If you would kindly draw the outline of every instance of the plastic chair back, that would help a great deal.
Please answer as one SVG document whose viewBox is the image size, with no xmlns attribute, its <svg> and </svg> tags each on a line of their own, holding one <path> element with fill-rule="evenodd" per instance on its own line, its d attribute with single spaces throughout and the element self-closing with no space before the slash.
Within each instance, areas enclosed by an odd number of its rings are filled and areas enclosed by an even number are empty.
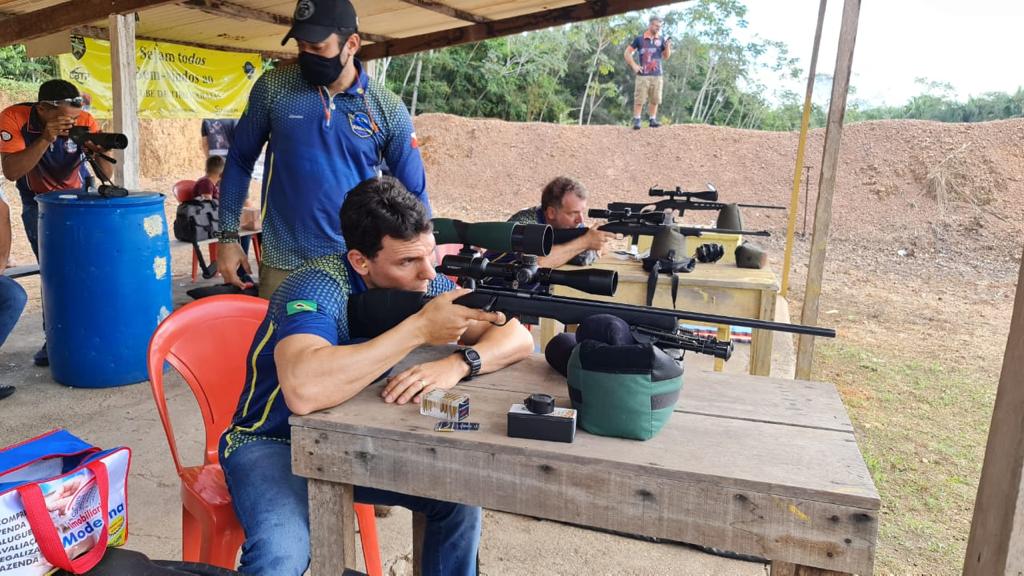
<svg viewBox="0 0 1024 576">
<path fill-rule="evenodd" d="M 194 198 L 194 192 L 195 180 L 180 180 L 172 186 L 172 191 L 178 202 L 185 202 Z"/>
<path fill-rule="evenodd" d="M 151 385 L 175 465 L 180 476 L 182 469 L 163 390 L 163 370 L 165 361 L 174 367 L 190 387 L 199 405 L 205 428 L 205 448 L 204 465 L 218 464 L 218 447 L 220 436 L 229 425 L 244 383 L 248 353 L 256 331 L 266 315 L 269 302 L 255 297 L 238 295 L 223 295 L 204 298 L 188 304 L 170 315 L 158 326 L 150 342 L 148 363 Z"/>
</svg>

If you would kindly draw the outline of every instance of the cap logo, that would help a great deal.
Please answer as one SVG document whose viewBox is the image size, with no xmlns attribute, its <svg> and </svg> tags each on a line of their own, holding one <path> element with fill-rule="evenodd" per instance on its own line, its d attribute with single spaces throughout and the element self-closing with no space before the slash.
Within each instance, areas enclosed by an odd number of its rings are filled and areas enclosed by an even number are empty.
<svg viewBox="0 0 1024 576">
<path fill-rule="evenodd" d="M 297 21 L 303 21 L 309 19 L 315 11 L 315 6 L 312 0 L 301 0 L 297 3 L 293 18 Z"/>
<path fill-rule="evenodd" d="M 13 137 L 11 133 L 7 131 L 0 131 L 0 140 L 6 142 L 10 141 L 14 138 Z"/>
</svg>

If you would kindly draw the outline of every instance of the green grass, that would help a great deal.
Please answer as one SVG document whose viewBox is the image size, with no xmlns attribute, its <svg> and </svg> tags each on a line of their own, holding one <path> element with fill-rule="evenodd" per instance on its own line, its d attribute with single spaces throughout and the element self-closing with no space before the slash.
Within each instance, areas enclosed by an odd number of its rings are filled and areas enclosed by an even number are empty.
<svg viewBox="0 0 1024 576">
<path fill-rule="evenodd" d="M 841 342 L 830 342 L 819 346 L 815 378 L 834 382 L 840 390 L 855 426 L 858 442 L 882 500 L 876 574 L 960 574 L 969 531 L 975 495 L 980 476 L 998 375 L 991 368 L 979 373 L 933 361 L 912 360 Z"/>
</svg>

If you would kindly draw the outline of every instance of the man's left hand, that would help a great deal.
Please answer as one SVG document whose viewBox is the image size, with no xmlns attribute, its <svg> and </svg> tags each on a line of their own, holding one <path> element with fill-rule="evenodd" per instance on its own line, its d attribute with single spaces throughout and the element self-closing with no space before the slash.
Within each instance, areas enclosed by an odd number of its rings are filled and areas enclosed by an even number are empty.
<svg viewBox="0 0 1024 576">
<path fill-rule="evenodd" d="M 435 389 L 450 389 L 469 373 L 469 366 L 458 356 L 454 354 L 440 360 L 414 366 L 395 376 L 389 378 L 381 395 L 387 403 L 405 404 L 411 401 L 419 403 L 423 395 Z"/>
<path fill-rule="evenodd" d="M 108 154 L 109 150 L 89 141 L 85 141 L 84 145 L 87 149 L 94 153 L 103 154 Z"/>
</svg>

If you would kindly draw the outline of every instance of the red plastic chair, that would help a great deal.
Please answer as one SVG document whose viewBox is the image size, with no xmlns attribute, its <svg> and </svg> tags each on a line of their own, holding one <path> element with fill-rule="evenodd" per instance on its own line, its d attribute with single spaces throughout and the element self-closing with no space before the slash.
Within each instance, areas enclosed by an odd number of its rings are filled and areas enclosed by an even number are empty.
<svg viewBox="0 0 1024 576">
<path fill-rule="evenodd" d="M 188 201 L 194 198 L 194 192 L 195 180 L 181 180 L 173 185 L 172 192 L 178 201 L 180 203 Z"/>
<path fill-rule="evenodd" d="M 191 303 L 174 312 L 158 326 L 150 342 L 148 354 L 148 368 L 152 390 L 167 438 L 172 458 L 181 481 L 183 561 L 202 562 L 229 569 L 235 569 L 237 552 L 244 539 L 244 533 L 235 516 L 218 457 L 219 438 L 231 421 L 244 381 L 246 370 L 245 363 L 252 340 L 267 311 L 268 301 L 253 297 L 238 295 L 223 295 L 204 298 Z M 190 387 L 199 405 L 205 428 L 205 451 L 203 465 L 184 468 L 180 461 L 164 393 L 163 376 L 165 362 L 174 367 Z M 382 576 L 373 505 L 355 504 L 367 573 L 371 576 Z"/>
</svg>

